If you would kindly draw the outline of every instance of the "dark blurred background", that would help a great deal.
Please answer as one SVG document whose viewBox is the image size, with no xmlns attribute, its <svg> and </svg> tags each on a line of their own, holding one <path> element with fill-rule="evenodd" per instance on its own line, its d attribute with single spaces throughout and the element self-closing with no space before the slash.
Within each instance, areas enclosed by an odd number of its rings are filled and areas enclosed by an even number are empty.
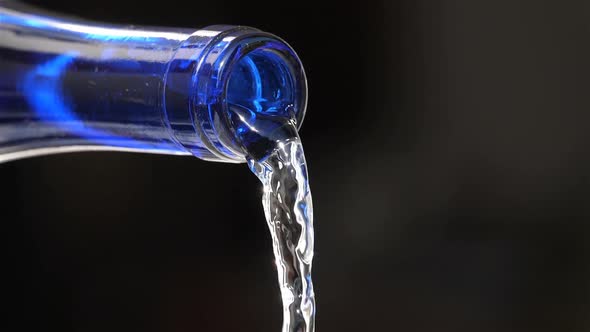
<svg viewBox="0 0 590 332">
<path fill-rule="evenodd" d="M 314 277 L 318 302 L 317 331 L 548 331 L 590 332 L 590 3 L 586 1 L 411 0 L 393 1 L 266 1 L 222 0 L 208 1 L 40 0 L 27 3 L 89 19 L 139 25 L 198 27 L 219 23 L 251 25 L 276 34 L 287 40 L 300 54 L 309 76 L 310 98 L 307 116 L 301 132 L 307 154 L 315 203 L 316 251 Z M 281 322 L 280 300 L 268 232 L 260 202 L 261 186 L 245 166 L 210 163 L 193 158 L 103 152 L 57 155 L 1 164 L 3 271 L 11 279 L 0 286 L 4 302 L 10 306 L 2 323 L 20 327 L 10 331 L 279 331 Z"/>
</svg>

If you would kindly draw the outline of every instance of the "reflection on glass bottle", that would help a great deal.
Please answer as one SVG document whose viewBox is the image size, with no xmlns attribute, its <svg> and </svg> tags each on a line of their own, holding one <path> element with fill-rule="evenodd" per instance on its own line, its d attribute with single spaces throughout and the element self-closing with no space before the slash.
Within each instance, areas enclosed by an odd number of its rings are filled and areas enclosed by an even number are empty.
<svg viewBox="0 0 590 332">
<path fill-rule="evenodd" d="M 277 37 L 249 27 L 214 26 L 199 30 L 123 27 L 64 19 L 18 8 L 16 4 L 0 1 L 0 161 L 50 153 L 91 150 L 120 150 L 197 156 L 202 159 L 229 162 L 245 162 L 245 150 L 231 118 L 231 105 L 246 107 L 255 116 L 288 118 L 300 125 L 305 111 L 306 95 L 305 75 L 299 59 L 291 48 Z"/>
</svg>

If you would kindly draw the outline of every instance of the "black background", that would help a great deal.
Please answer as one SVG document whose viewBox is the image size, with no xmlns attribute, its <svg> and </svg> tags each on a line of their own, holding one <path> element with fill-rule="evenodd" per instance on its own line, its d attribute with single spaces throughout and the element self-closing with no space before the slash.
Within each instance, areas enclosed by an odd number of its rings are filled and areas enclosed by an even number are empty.
<svg viewBox="0 0 590 332">
<path fill-rule="evenodd" d="M 301 132 L 309 164 L 316 216 L 316 253 L 314 276 L 318 304 L 317 331 L 590 331 L 590 7 L 588 1 L 474 1 L 470 0 L 340 1 L 205 1 L 41 0 L 28 3 L 90 19 L 137 25 L 200 27 L 218 23 L 251 25 L 284 37 L 299 53 L 309 76 L 310 100 L 306 119 Z M 2 324 L 19 326 L 12 331 L 279 331 L 281 319 L 280 301 L 267 229 L 260 204 L 260 186 L 245 166 L 203 162 L 195 158 L 115 153 L 81 153 L 34 158 L 0 165 L 2 192 L 2 270 L 11 280 L 0 285 L 3 301 L 10 305 Z"/>
</svg>

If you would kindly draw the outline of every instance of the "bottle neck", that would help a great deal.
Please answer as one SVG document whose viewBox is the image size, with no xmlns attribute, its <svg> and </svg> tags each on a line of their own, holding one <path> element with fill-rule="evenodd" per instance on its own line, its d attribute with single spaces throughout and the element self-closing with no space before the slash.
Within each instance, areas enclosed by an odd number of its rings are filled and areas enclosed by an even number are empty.
<svg viewBox="0 0 590 332">
<path fill-rule="evenodd" d="M 306 109 L 307 95 L 306 77 L 301 64 L 296 54 L 286 43 L 274 36 L 249 27 L 212 26 L 193 34 L 181 45 L 171 62 L 167 74 L 165 95 L 167 116 L 178 141 L 195 155 L 205 159 L 233 162 L 244 162 L 248 149 L 249 142 L 245 141 L 239 131 L 241 126 L 247 123 L 250 129 L 265 131 L 264 125 L 254 129 L 257 118 L 279 118 L 292 119 L 300 127 Z M 206 146 L 204 154 L 200 146 Z M 238 113 L 241 119 L 235 120 Z M 195 138 L 193 130 L 197 133 Z"/>
<path fill-rule="evenodd" d="M 0 84 L 0 161 L 38 154 L 88 150 L 117 150 L 172 154 L 191 154 L 203 159 L 228 162 L 242 162 L 247 152 L 231 119 L 228 101 L 247 107 L 254 113 L 270 113 L 274 116 L 298 118 L 300 125 L 305 109 L 305 76 L 299 60 L 289 46 L 276 37 L 251 28 L 223 26 L 214 26 L 194 32 L 180 29 L 160 29 L 126 28 L 65 20 L 7 9 L 0 2 L 0 72 L 3 78 Z"/>
</svg>

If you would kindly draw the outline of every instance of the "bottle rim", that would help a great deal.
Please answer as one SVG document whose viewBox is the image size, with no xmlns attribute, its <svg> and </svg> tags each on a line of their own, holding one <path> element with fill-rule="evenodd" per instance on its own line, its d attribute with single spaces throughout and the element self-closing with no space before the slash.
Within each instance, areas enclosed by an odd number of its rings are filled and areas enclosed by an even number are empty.
<svg viewBox="0 0 590 332">
<path fill-rule="evenodd" d="M 246 162 L 246 151 L 235 132 L 236 128 L 231 120 L 229 106 L 232 93 L 230 85 L 232 78 L 240 68 L 240 62 L 254 54 L 259 59 L 261 64 L 272 64 L 260 70 L 268 74 L 281 75 L 285 86 L 280 90 L 287 99 L 281 100 L 282 104 L 291 106 L 278 110 L 258 109 L 264 114 L 272 111 L 273 115 L 288 117 L 293 117 L 298 130 L 301 126 L 306 112 L 307 102 L 307 80 L 303 66 L 298 56 L 291 46 L 277 36 L 249 27 L 234 27 L 222 31 L 211 40 L 207 48 L 203 51 L 195 72 L 195 86 L 193 90 L 196 94 L 194 100 L 195 127 L 212 152 L 225 161 Z M 261 91 L 257 89 L 259 96 L 267 95 L 273 91 Z M 257 86 L 262 90 L 269 88 L 263 82 Z M 281 70 L 281 73 L 272 73 L 273 70 Z"/>
</svg>

